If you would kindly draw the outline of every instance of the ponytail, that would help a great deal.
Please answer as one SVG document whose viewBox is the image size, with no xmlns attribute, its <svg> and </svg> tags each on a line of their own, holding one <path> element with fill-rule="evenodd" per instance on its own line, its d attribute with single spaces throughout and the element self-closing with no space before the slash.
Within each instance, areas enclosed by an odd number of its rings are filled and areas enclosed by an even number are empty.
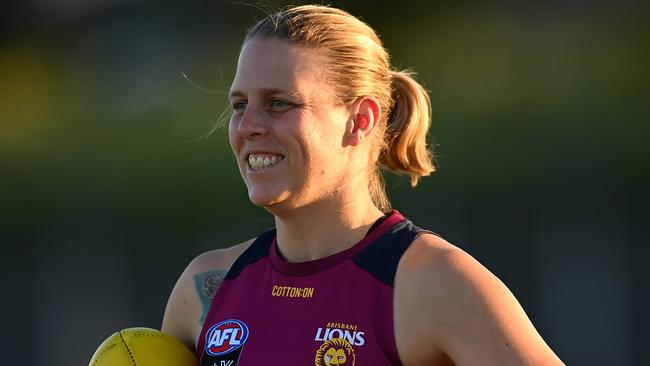
<svg viewBox="0 0 650 366">
<path fill-rule="evenodd" d="M 394 105 L 388 117 L 386 129 L 384 136 L 385 142 L 385 147 L 380 156 L 379 162 L 387 168 L 396 172 L 408 174 L 411 179 L 411 185 L 415 187 L 420 177 L 430 175 L 435 169 L 432 159 L 432 152 L 428 149 L 426 140 L 431 118 L 431 105 L 427 91 L 412 77 L 413 73 L 406 71 L 391 71 L 392 81 L 392 93 Z"/>
</svg>

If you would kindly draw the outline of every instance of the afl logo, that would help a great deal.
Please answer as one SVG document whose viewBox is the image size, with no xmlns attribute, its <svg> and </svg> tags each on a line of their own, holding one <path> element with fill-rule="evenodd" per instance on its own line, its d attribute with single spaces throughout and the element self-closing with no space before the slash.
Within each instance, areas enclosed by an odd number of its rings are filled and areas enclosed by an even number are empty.
<svg viewBox="0 0 650 366">
<path fill-rule="evenodd" d="M 209 328 L 206 334 L 206 344 L 205 349 L 207 354 L 211 356 L 219 356 L 227 354 L 234 351 L 243 346 L 247 339 L 249 334 L 248 326 L 241 321 L 234 319 L 229 319 L 218 323 Z"/>
</svg>

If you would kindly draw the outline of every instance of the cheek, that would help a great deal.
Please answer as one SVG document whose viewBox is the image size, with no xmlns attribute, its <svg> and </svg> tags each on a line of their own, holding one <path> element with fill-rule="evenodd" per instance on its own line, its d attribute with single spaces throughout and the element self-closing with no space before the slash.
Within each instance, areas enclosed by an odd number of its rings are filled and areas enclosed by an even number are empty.
<svg viewBox="0 0 650 366">
<path fill-rule="evenodd" d="M 233 119 L 235 118 L 231 118 L 228 125 L 228 134 L 229 142 L 232 150 L 235 155 L 237 151 L 241 145 L 241 137 L 238 131 L 237 122 Z"/>
</svg>

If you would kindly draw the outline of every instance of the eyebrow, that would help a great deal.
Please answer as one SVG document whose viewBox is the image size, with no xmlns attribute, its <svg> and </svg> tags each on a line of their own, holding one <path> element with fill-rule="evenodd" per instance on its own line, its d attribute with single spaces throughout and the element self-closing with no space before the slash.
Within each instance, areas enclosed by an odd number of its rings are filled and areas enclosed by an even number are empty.
<svg viewBox="0 0 650 366">
<path fill-rule="evenodd" d="M 289 92 L 285 90 L 276 88 L 261 88 L 256 91 L 265 96 L 276 94 L 287 94 L 293 97 L 301 98 L 301 94 L 297 91 Z M 242 91 L 236 90 L 231 90 L 229 94 L 229 98 L 240 97 L 245 97 L 245 95 Z"/>
</svg>

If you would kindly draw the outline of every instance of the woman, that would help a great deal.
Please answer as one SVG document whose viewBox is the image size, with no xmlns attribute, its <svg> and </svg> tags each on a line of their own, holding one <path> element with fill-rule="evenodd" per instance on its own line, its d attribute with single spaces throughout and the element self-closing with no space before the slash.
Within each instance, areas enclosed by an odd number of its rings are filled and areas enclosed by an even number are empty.
<svg viewBox="0 0 650 366">
<path fill-rule="evenodd" d="M 417 227 L 389 206 L 379 166 L 409 175 L 413 184 L 434 170 L 426 142 L 431 109 L 426 91 L 406 72 L 391 71 L 388 56 L 374 30 L 345 11 L 323 6 L 298 6 L 279 11 L 256 24 L 249 32 L 243 44 L 230 94 L 233 113 L 229 126 L 229 139 L 251 201 L 275 215 L 276 228 L 231 248 L 204 253 L 193 260 L 178 281 L 168 302 L 162 329 L 197 350 L 202 365 L 260 365 L 270 362 L 291 365 L 559 365 L 563 364 L 541 338 L 512 294 L 498 279 L 466 253 L 437 236 Z"/>
</svg>

